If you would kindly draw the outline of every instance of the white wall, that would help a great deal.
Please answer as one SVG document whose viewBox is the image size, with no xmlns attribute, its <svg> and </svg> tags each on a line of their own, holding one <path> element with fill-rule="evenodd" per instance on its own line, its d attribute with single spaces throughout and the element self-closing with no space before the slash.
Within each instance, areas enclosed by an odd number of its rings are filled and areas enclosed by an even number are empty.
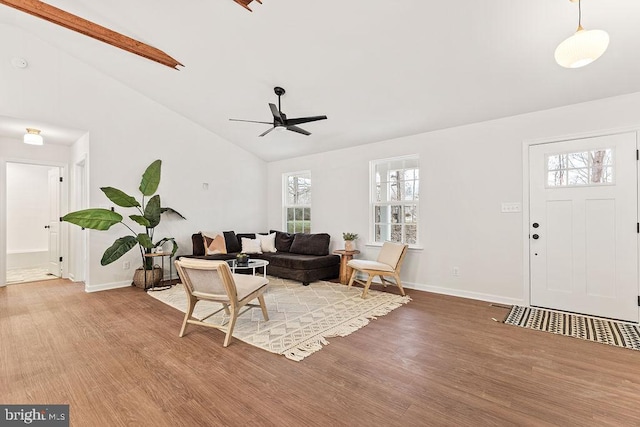
<svg viewBox="0 0 640 427">
<path fill-rule="evenodd" d="M 360 234 L 358 245 L 363 257 L 376 257 L 378 247 L 366 247 L 369 219 L 369 160 L 419 153 L 421 170 L 420 243 L 424 250 L 410 250 L 403 268 L 403 279 L 411 287 L 456 295 L 518 304 L 525 300 L 523 281 L 523 214 L 501 214 L 501 202 L 523 202 L 522 149 L 524 140 L 545 138 L 640 125 L 640 93 L 597 101 L 412 136 L 325 153 L 270 163 L 268 167 L 269 228 L 281 229 L 281 177 L 284 172 L 307 169 L 312 171 L 312 231 L 331 233 L 333 248 L 342 246 L 341 232 L 348 231 Z M 451 274 L 454 266 L 459 268 L 460 275 L 456 278 Z"/>
<path fill-rule="evenodd" d="M 49 201 L 48 180 L 48 172 L 51 167 L 16 163 L 8 163 L 7 168 L 7 213 L 6 220 L 8 225 L 7 232 L 8 269 L 22 267 L 39 267 L 46 265 L 48 248 L 48 233 L 44 227 L 49 224 L 49 216 L 48 205 Z"/>
<path fill-rule="evenodd" d="M 173 207 L 187 217 L 187 221 L 165 217 L 157 230 L 156 236 L 177 237 L 181 253 L 191 253 L 191 234 L 204 229 L 264 230 L 266 223 L 264 208 L 266 204 L 265 186 L 266 164 L 258 158 L 59 50 L 14 27 L 0 25 L 0 115 L 29 118 L 70 128 L 88 130 L 90 136 L 89 153 L 90 207 L 110 206 L 109 201 L 98 188 L 111 185 L 138 197 L 140 177 L 146 167 L 155 159 L 163 159 L 163 173 L 159 191 L 163 205 Z M 132 268 L 141 264 L 140 257 L 133 251 L 115 263 L 104 267 L 100 265 L 101 254 L 117 238 L 129 233 L 123 226 L 115 226 L 107 232 L 90 231 L 88 291 L 130 284 L 134 271 L 123 270 L 123 261 L 130 261 Z M 11 55 L 25 57 L 30 65 L 21 71 L 10 66 Z M 178 71 L 167 69 L 177 79 L 188 77 Z M 119 209 L 120 213 L 133 214 L 133 210 Z M 74 149 L 74 162 L 82 149 Z M 209 191 L 201 189 L 204 182 L 209 183 Z"/>
</svg>

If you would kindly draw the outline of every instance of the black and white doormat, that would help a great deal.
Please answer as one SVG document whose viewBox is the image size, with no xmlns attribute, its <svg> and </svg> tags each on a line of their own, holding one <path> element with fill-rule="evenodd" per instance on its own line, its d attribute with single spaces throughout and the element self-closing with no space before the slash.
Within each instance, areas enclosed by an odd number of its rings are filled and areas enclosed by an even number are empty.
<svg viewBox="0 0 640 427">
<path fill-rule="evenodd" d="M 504 323 L 516 326 L 559 334 L 629 349 L 640 350 L 640 326 L 636 324 L 591 317 L 568 313 L 557 312 L 543 309 L 513 306 L 506 318 Z"/>
</svg>

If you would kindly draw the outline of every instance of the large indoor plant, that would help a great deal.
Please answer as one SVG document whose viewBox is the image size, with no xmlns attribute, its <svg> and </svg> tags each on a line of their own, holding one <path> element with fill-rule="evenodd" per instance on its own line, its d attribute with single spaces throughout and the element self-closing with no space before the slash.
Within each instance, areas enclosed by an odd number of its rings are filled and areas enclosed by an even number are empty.
<svg viewBox="0 0 640 427">
<path fill-rule="evenodd" d="M 143 231 L 138 233 L 129 225 L 123 221 L 123 216 L 113 210 L 100 208 L 95 208 L 71 212 L 64 216 L 63 220 L 87 229 L 100 230 L 107 230 L 116 224 L 121 224 L 129 230 L 132 234 L 118 238 L 104 253 L 100 264 L 104 266 L 112 263 L 137 246 L 140 252 L 142 267 L 138 269 L 134 278 L 134 284 L 139 287 L 155 285 L 162 279 L 162 271 L 154 271 L 153 258 L 144 255 L 152 253 L 156 248 L 161 248 L 165 243 L 172 242 L 171 256 L 175 255 L 178 246 L 174 238 L 165 237 L 154 241 L 154 231 L 160 222 L 162 213 L 171 212 L 185 219 L 182 215 L 170 208 L 161 206 L 160 196 L 156 194 L 161 175 L 161 160 L 156 160 L 148 166 L 144 173 L 139 187 L 142 197 L 140 202 L 133 197 L 118 189 L 111 187 L 100 187 L 111 202 L 122 208 L 135 208 L 139 214 L 128 215 L 130 219 L 138 225 L 143 227 Z M 150 197 L 146 202 L 144 197 Z"/>
</svg>

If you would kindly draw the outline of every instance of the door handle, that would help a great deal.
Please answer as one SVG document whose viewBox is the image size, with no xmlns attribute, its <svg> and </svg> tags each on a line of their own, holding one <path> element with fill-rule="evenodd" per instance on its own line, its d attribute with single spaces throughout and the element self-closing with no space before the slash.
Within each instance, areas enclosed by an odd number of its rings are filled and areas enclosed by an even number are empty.
<svg viewBox="0 0 640 427">
<path fill-rule="evenodd" d="M 50 227 L 51 226 L 47 225 L 43 227 L 46 229 L 49 229 Z"/>
<path fill-rule="evenodd" d="M 535 240 L 539 239 L 539 235 L 538 234 L 534 234 L 533 233 L 532 238 Z"/>
<path fill-rule="evenodd" d="M 540 225 L 536 222 L 532 224 L 533 228 L 538 228 L 539 226 Z"/>
</svg>

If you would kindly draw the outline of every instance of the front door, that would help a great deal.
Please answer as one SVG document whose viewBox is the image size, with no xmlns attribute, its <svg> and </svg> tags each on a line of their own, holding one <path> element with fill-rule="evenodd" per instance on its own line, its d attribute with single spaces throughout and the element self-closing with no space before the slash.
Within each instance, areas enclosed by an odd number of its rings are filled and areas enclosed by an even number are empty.
<svg viewBox="0 0 640 427">
<path fill-rule="evenodd" d="M 530 171 L 530 305 L 638 322 L 638 206 L 636 133 L 628 133 L 537 145 L 529 147 Z"/>
<path fill-rule="evenodd" d="M 46 227 L 48 230 L 49 239 L 48 254 L 48 273 L 60 277 L 61 273 L 60 248 L 60 176 L 59 167 L 49 169 L 48 175 L 49 209 L 49 221 Z"/>
</svg>

